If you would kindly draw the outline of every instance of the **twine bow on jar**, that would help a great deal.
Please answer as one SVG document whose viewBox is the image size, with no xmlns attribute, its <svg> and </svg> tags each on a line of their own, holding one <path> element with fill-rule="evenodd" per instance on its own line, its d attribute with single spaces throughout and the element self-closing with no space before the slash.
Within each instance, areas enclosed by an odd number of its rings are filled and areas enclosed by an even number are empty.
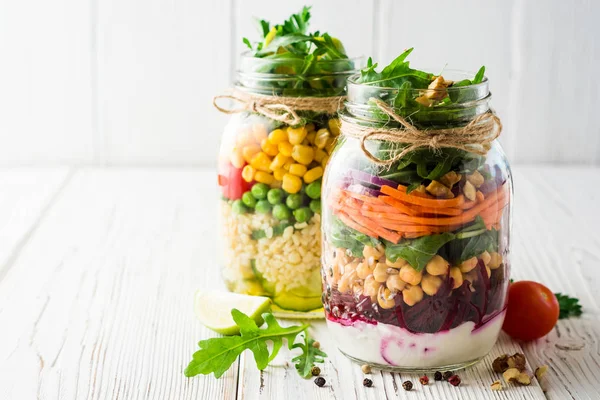
<svg viewBox="0 0 600 400">
<path fill-rule="evenodd" d="M 485 155 L 493 142 L 501 133 L 502 125 L 500 120 L 492 110 L 473 118 L 465 127 L 422 130 L 417 128 L 400 115 L 396 114 L 391 106 L 379 99 L 371 98 L 371 102 L 375 103 L 378 109 L 400 124 L 403 128 L 379 128 L 362 126 L 342 119 L 341 128 L 341 133 L 347 136 L 359 139 L 361 148 L 366 157 L 377 165 L 387 166 L 398 161 L 411 152 L 420 148 L 429 148 L 435 151 L 441 148 L 454 148 L 481 155 Z M 406 145 L 403 150 L 389 159 L 381 159 L 372 154 L 366 147 L 366 140 L 377 140 Z"/>
<path fill-rule="evenodd" d="M 295 97 L 273 96 L 250 93 L 240 90 L 234 90 L 227 94 L 216 96 L 213 99 L 213 105 L 221 112 L 227 114 L 233 114 L 243 112 L 252 112 L 260 114 L 266 117 L 286 124 L 292 126 L 300 124 L 303 121 L 296 111 L 312 111 L 330 114 L 336 113 L 345 98 L 344 96 L 326 97 Z M 221 99 L 229 99 L 242 105 L 237 108 L 227 108 L 219 106 L 216 102 Z"/>
</svg>

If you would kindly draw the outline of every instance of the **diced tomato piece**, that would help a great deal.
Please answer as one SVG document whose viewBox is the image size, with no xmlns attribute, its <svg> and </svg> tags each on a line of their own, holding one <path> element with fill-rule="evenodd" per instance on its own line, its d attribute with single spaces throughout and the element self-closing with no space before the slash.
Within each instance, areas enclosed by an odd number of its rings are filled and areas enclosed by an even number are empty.
<svg viewBox="0 0 600 400">
<path fill-rule="evenodd" d="M 231 200 L 236 200 L 241 198 L 243 193 L 251 189 L 252 184 L 245 181 L 242 177 L 242 172 L 243 168 L 236 168 L 230 163 L 225 163 L 220 165 L 218 179 L 218 183 L 221 188 L 223 196 Z"/>
</svg>

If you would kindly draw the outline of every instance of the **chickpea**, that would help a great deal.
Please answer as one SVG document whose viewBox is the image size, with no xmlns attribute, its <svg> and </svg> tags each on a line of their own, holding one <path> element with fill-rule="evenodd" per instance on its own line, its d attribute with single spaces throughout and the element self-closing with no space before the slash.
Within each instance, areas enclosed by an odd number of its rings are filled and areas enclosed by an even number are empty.
<svg viewBox="0 0 600 400">
<path fill-rule="evenodd" d="M 394 299 L 395 295 L 391 293 L 389 289 L 381 287 L 380 288 L 377 299 L 380 307 L 384 309 L 389 309 L 394 307 L 395 305 L 395 301 Z"/>
<path fill-rule="evenodd" d="M 460 264 L 460 268 L 461 272 L 466 273 L 470 272 L 472 270 L 477 266 L 478 260 L 476 257 L 473 257 L 469 259 Z"/>
<path fill-rule="evenodd" d="M 398 291 L 402 291 L 405 288 L 406 284 L 400 277 L 399 275 L 395 274 L 396 275 L 391 275 L 387 278 L 386 283 L 387 288 L 394 292 Z"/>
<path fill-rule="evenodd" d="M 404 301 L 407 305 L 412 306 L 422 300 L 423 296 L 423 291 L 420 286 L 407 286 L 402 292 Z"/>
<path fill-rule="evenodd" d="M 365 246 L 363 250 L 363 255 L 365 259 L 367 259 L 371 257 L 373 257 L 373 259 L 377 260 L 382 257 L 383 253 L 383 252 L 376 248 L 369 246 Z"/>
<path fill-rule="evenodd" d="M 375 300 L 381 286 L 381 283 L 377 282 L 373 277 L 373 275 L 370 275 L 365 279 L 363 289 L 363 294 L 367 296 L 370 296 L 372 300 Z"/>
<path fill-rule="evenodd" d="M 451 267 L 450 270 L 449 274 L 453 279 L 453 289 L 455 289 L 459 287 L 463 284 L 463 277 L 459 267 Z"/>
<path fill-rule="evenodd" d="M 382 283 L 386 281 L 388 276 L 387 269 L 388 269 L 387 265 L 386 265 L 382 263 L 377 263 L 373 271 L 373 276 L 376 281 Z"/>
<path fill-rule="evenodd" d="M 418 272 L 413 268 L 409 265 L 404 265 L 400 270 L 399 275 L 401 279 L 411 285 L 417 285 L 421 282 L 422 276 L 422 272 Z"/>
<path fill-rule="evenodd" d="M 341 270 L 343 274 L 346 274 L 352 271 L 356 271 L 357 267 L 359 264 L 360 263 L 356 260 L 353 261 L 345 265 Z"/>
<path fill-rule="evenodd" d="M 484 263 L 486 266 L 490 263 L 491 259 L 491 256 L 489 252 L 485 251 L 478 257 L 481 258 Z"/>
<path fill-rule="evenodd" d="M 336 251 L 335 260 L 336 264 L 342 266 L 347 264 L 351 261 L 350 260 L 346 253 L 344 249 L 340 248 L 339 247 Z"/>
<path fill-rule="evenodd" d="M 349 291 L 353 282 L 356 280 L 356 273 L 357 272 L 353 271 L 352 272 L 344 274 L 338 282 L 338 284 L 337 288 L 340 293 L 344 293 Z"/>
<path fill-rule="evenodd" d="M 408 263 L 403 259 L 399 257 L 395 262 L 390 261 L 392 260 L 386 259 L 386 265 L 390 267 L 395 269 L 399 269 Z"/>
<path fill-rule="evenodd" d="M 356 269 L 357 274 L 360 279 L 365 279 L 370 275 L 372 274 L 373 270 L 373 268 L 367 263 L 363 261 L 363 262 L 359 263 Z"/>
<path fill-rule="evenodd" d="M 445 259 L 438 255 L 436 255 L 426 264 L 426 271 L 431 275 L 443 275 L 447 273 L 449 267 L 449 263 Z"/>
<path fill-rule="evenodd" d="M 441 278 L 437 276 L 431 275 L 426 275 L 422 277 L 421 286 L 423 291 L 430 296 L 434 296 L 437 293 L 443 282 Z"/>
<path fill-rule="evenodd" d="M 488 265 L 491 269 L 495 269 L 499 267 L 503 262 L 502 257 L 499 253 L 495 252 L 491 252 L 493 253 L 490 253 L 491 258 L 489 263 Z"/>
</svg>

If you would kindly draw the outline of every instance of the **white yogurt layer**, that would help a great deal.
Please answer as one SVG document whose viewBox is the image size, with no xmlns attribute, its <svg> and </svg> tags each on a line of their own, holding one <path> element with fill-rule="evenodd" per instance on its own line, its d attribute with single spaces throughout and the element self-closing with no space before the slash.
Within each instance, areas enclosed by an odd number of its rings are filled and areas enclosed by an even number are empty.
<svg viewBox="0 0 600 400">
<path fill-rule="evenodd" d="M 329 330 L 335 339 L 341 351 L 352 357 L 365 362 L 403 368 L 431 368 L 452 365 L 478 359 L 488 353 L 495 344 L 503 323 L 505 312 L 503 312 L 474 331 L 475 323 L 471 322 L 466 322 L 453 329 L 433 334 L 427 333 L 415 334 L 396 326 L 382 323 L 372 324 L 356 320 L 352 325 L 345 326 L 337 322 L 327 320 Z"/>
</svg>

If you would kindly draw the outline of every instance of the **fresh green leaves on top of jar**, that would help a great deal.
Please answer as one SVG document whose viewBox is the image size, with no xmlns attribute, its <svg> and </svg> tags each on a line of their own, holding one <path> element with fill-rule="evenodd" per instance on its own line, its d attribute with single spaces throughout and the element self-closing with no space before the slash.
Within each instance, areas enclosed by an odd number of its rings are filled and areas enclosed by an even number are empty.
<svg viewBox="0 0 600 400">
<path fill-rule="evenodd" d="M 395 107 L 401 116 L 407 117 L 414 123 L 425 126 L 438 125 L 452 125 L 459 124 L 473 118 L 477 111 L 472 107 L 456 107 L 456 105 L 484 98 L 487 92 L 471 87 L 484 81 L 485 66 L 481 67 L 472 79 L 464 79 L 455 82 L 444 78 L 441 72 L 439 75 L 411 68 L 409 62 L 405 60 L 414 48 L 409 48 L 379 72 L 375 71 L 378 65 L 369 58 L 366 68 L 362 70 L 357 83 L 376 87 L 398 89 L 385 99 L 386 102 Z M 374 117 L 383 121 L 388 121 L 389 117 L 374 106 L 373 111 Z"/>
<path fill-rule="evenodd" d="M 321 33 L 317 31 L 313 33 L 307 33 L 310 17 L 311 17 L 310 8 L 305 6 L 300 13 L 292 14 L 289 19 L 282 24 L 276 24 L 272 26 L 268 21 L 264 20 L 259 21 L 262 32 L 263 40 L 253 45 L 248 38 L 243 38 L 243 42 L 253 51 L 255 57 L 260 57 L 279 58 L 283 59 L 290 58 L 304 58 L 313 62 L 316 61 L 315 57 L 326 60 L 345 59 L 347 58 L 344 47 L 340 41 L 326 33 Z M 308 55 L 313 55 L 309 60 Z M 306 70 L 310 67 L 306 65 Z"/>
<path fill-rule="evenodd" d="M 287 20 L 280 24 L 271 25 L 268 21 L 260 20 L 261 40 L 253 43 L 247 38 L 242 39 L 250 50 L 250 55 L 255 58 L 245 66 L 251 69 L 243 68 L 246 72 L 252 72 L 283 75 L 281 79 L 271 83 L 262 82 L 261 85 L 272 86 L 286 95 L 309 96 L 307 95 L 334 96 L 342 94 L 344 90 L 347 76 L 355 72 L 355 66 L 353 61 L 348 59 L 343 45 L 339 39 L 318 31 L 312 33 L 308 32 L 309 21 L 311 16 L 310 7 L 304 7 L 301 12 L 294 14 Z"/>
</svg>

